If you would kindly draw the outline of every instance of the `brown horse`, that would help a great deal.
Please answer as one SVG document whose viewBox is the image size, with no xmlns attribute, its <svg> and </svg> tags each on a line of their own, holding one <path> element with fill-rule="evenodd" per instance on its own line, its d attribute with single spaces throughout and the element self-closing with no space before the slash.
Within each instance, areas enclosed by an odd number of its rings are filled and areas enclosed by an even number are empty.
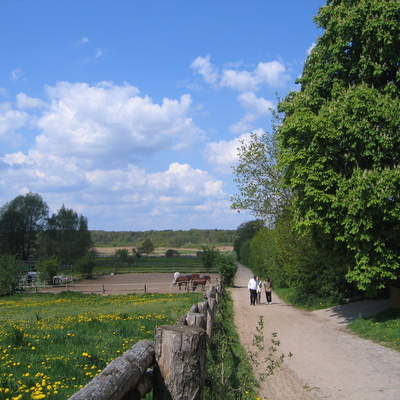
<svg viewBox="0 0 400 400">
<path fill-rule="evenodd" d="M 181 290 L 181 285 L 184 285 L 186 288 L 188 285 L 192 280 L 192 275 L 186 275 L 184 276 L 179 276 L 175 279 L 174 284 L 174 285 L 178 284 L 179 290 Z"/>
<path fill-rule="evenodd" d="M 211 283 L 211 277 L 209 276 L 202 276 L 204 277 L 194 279 L 192 280 L 193 290 L 194 291 L 196 290 L 197 286 L 201 286 L 201 290 L 204 291 L 206 283 L 209 282 Z"/>
</svg>

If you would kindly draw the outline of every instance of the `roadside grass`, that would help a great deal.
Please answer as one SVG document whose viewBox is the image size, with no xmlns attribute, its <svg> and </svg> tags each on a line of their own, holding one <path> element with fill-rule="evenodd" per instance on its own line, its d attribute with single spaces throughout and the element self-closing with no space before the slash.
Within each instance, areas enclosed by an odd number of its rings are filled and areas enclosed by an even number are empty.
<svg viewBox="0 0 400 400">
<path fill-rule="evenodd" d="M 88 295 L 72 292 L 64 292 L 59 294 L 46 294 L 16 295 L 12 297 L 0 299 L 0 400 L 50 399 L 54 400 L 65 399 L 77 391 L 104 369 L 106 365 L 142 339 L 154 339 L 154 330 L 156 326 L 175 323 L 180 316 L 186 313 L 193 304 L 201 300 L 202 293 L 166 294 L 138 294 L 111 296 Z"/>
<path fill-rule="evenodd" d="M 373 341 L 390 348 L 400 351 L 400 310 L 393 309 L 389 309 L 372 316 L 363 318 L 361 317 L 349 324 L 349 328 L 358 335 L 362 337 Z"/>
<path fill-rule="evenodd" d="M 368 317 L 361 317 L 349 324 L 348 328 L 361 337 L 368 339 L 390 348 L 400 351 L 400 310 L 389 309 Z M 327 308 L 339 305 L 325 300 L 317 300 L 306 305 L 292 301 L 293 297 L 293 291 L 289 288 L 275 288 L 274 290 L 282 300 L 298 308 L 301 308 L 310 311 Z"/>
<path fill-rule="evenodd" d="M 204 396 L 204 400 L 209 400 L 222 399 L 231 400 L 260 399 L 257 395 L 256 391 L 258 384 L 254 377 L 252 367 L 249 358 L 241 344 L 234 321 L 233 305 L 230 293 L 225 291 L 222 297 L 222 301 L 218 304 L 216 316 L 214 324 L 212 340 L 207 353 L 205 390 Z"/>
</svg>

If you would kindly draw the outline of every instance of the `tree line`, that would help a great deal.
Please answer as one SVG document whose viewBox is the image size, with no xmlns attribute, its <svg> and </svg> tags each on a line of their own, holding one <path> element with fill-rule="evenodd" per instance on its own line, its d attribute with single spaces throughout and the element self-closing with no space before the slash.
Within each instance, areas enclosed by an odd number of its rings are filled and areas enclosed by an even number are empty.
<svg viewBox="0 0 400 400">
<path fill-rule="evenodd" d="M 221 245 L 231 246 L 236 236 L 236 230 L 204 229 L 191 229 L 189 230 L 169 230 L 129 231 L 115 231 L 93 230 L 91 232 L 93 243 L 97 246 L 122 246 L 137 247 L 146 240 L 150 240 L 155 247 L 175 248 L 184 248 Z"/>
<path fill-rule="evenodd" d="M 335 302 L 356 292 L 377 295 L 398 281 L 400 273 L 400 201 L 400 130 L 400 73 L 399 66 L 400 30 L 400 3 L 380 0 L 359 0 L 351 2 L 329 0 L 314 19 L 323 32 L 305 63 L 301 77 L 297 81 L 301 90 L 291 92 L 283 99 L 279 99 L 272 132 L 252 136 L 250 142 L 243 143 L 239 149 L 240 162 L 235 171 L 239 194 L 232 198 L 233 209 L 249 209 L 257 219 L 239 227 L 235 248 L 239 258 L 261 275 L 270 275 L 277 285 L 293 288 L 296 297 L 305 303 L 313 298 L 330 298 Z"/>
<path fill-rule="evenodd" d="M 9 291 L 12 286 L 16 284 L 25 266 L 33 262 L 37 271 L 41 272 L 46 280 L 51 280 L 62 264 L 75 264 L 84 271 L 93 266 L 90 251 L 92 247 L 91 235 L 88 226 L 87 218 L 73 210 L 66 208 L 64 204 L 56 213 L 49 215 L 49 207 L 40 195 L 30 192 L 26 194 L 18 196 L 0 208 L 0 294 Z"/>
</svg>

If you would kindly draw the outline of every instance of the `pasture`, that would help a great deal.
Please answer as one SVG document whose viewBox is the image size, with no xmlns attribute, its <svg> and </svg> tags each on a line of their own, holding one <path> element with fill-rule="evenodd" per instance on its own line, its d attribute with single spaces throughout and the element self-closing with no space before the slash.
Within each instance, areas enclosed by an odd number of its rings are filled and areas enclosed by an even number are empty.
<svg viewBox="0 0 400 400">
<path fill-rule="evenodd" d="M 179 294 L 141 294 L 98 296 L 100 295 L 64 292 L 58 294 L 42 293 L 15 296 L 0 299 L 0 346 L 1 358 L 0 381 L 0 400 L 49 399 L 55 400 L 67 398 L 86 384 L 110 362 L 140 340 L 145 339 L 153 340 L 155 327 L 164 324 L 175 324 L 178 318 L 187 312 L 192 305 L 202 299 L 203 293 L 183 291 Z"/>
</svg>

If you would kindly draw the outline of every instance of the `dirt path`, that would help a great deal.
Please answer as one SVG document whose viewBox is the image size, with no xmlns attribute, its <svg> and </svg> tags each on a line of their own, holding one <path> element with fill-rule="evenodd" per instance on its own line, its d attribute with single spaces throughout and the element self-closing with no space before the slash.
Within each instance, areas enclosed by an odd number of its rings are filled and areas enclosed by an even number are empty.
<svg viewBox="0 0 400 400">
<path fill-rule="evenodd" d="M 246 349 L 250 349 L 260 316 L 264 315 L 265 339 L 268 345 L 271 332 L 276 332 L 281 343 L 277 352 L 287 354 L 292 353 L 293 357 L 286 357 L 284 366 L 278 370 L 263 383 L 260 392 L 261 399 L 276 400 L 305 400 L 320 399 L 343 400 L 400 400 L 400 353 L 363 339 L 357 337 L 346 330 L 347 324 L 360 315 L 367 316 L 389 307 L 388 301 L 363 301 L 329 309 L 310 312 L 295 309 L 282 301 L 273 292 L 271 305 L 265 304 L 265 293 L 262 298 L 264 305 L 250 306 L 247 284 L 252 274 L 247 268 L 240 266 L 235 281 L 236 287 L 231 290 L 234 303 L 235 320 L 241 340 Z"/>
</svg>

